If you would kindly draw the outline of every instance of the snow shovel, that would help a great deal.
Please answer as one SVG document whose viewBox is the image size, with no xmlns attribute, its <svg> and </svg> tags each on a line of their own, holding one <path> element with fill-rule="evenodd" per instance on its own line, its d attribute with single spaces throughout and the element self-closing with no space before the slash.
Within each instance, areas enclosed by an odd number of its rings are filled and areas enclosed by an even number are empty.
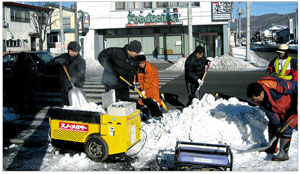
<svg viewBox="0 0 300 174">
<path fill-rule="evenodd" d="M 74 106 L 76 107 L 81 106 L 87 103 L 88 103 L 88 102 L 84 93 L 80 88 L 76 88 L 74 84 L 71 80 L 70 76 L 67 69 L 65 65 L 64 64 L 63 68 L 68 79 L 71 84 L 72 88 L 73 89 L 69 90 L 68 94 L 68 98 L 69 100 L 70 106 Z M 74 94 L 75 92 L 75 96 Z"/>
<path fill-rule="evenodd" d="M 203 84 L 205 78 L 209 68 L 210 68 L 210 62 L 209 62 L 205 72 L 201 80 L 203 81 L 201 82 L 203 83 L 199 84 L 199 86 L 195 92 L 195 95 L 197 99 L 200 99 L 200 94 L 199 96 L 200 89 Z"/>
<path fill-rule="evenodd" d="M 136 88 L 133 89 L 144 98 L 142 99 L 144 100 L 142 100 L 144 104 L 148 107 L 150 111 L 152 116 L 157 117 L 161 116 L 161 117 L 163 116 L 161 111 L 158 105 L 152 98 L 148 98 L 144 95 Z M 127 83 L 131 88 L 133 86 L 125 79 L 121 76 L 120 75 L 120 79 Z"/>
<path fill-rule="evenodd" d="M 272 145 L 274 142 L 278 137 L 276 136 L 274 136 L 269 142 L 267 145 L 267 146 L 260 147 L 247 149 L 248 150 L 241 151 L 238 153 L 245 153 L 259 151 L 263 151 L 267 149 L 272 146 Z M 292 118 L 282 129 L 281 127 L 280 133 L 284 132 L 288 126 L 292 123 L 294 119 Z"/>
</svg>

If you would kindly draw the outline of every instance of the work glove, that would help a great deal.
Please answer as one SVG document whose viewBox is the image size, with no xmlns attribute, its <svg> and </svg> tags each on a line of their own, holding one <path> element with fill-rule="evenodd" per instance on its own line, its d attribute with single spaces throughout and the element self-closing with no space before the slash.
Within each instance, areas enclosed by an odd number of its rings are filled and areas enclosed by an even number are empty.
<svg viewBox="0 0 300 174">
<path fill-rule="evenodd" d="M 135 88 L 135 84 L 132 82 L 128 82 L 132 85 L 128 87 L 131 89 L 134 90 Z"/>
<path fill-rule="evenodd" d="M 204 82 L 200 79 L 196 80 L 198 81 L 199 85 L 203 85 Z"/>
<path fill-rule="evenodd" d="M 145 97 L 145 91 L 141 91 L 141 92 Z M 138 96 L 141 98 L 143 98 L 143 96 L 141 95 Z"/>
<path fill-rule="evenodd" d="M 77 79 L 75 77 L 71 77 L 71 82 L 74 84 L 75 83 Z"/>
<path fill-rule="evenodd" d="M 66 64 L 65 63 L 65 59 L 63 58 L 56 58 L 55 61 L 55 63 L 62 65 Z"/>
</svg>

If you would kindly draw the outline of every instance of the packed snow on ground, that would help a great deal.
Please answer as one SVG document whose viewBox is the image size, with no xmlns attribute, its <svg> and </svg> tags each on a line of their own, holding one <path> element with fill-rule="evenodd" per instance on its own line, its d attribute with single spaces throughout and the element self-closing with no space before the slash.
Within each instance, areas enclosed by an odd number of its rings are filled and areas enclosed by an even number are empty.
<svg viewBox="0 0 300 174">
<path fill-rule="evenodd" d="M 174 165 L 174 158 L 176 141 L 182 141 L 215 144 L 227 144 L 231 149 L 233 153 L 233 171 L 298 171 L 298 131 L 294 131 L 289 152 L 290 160 L 282 162 L 275 162 L 271 161 L 272 155 L 268 155 L 264 152 L 238 153 L 240 150 L 244 150 L 257 144 L 267 143 L 267 118 L 261 110 L 257 107 L 248 106 L 248 103 L 242 102 L 235 98 L 215 100 L 214 96 L 210 94 L 205 94 L 201 100 L 194 99 L 193 104 L 188 107 L 183 109 L 183 111 L 175 110 L 164 113 L 164 118 L 151 119 L 141 124 L 142 132 L 142 140 L 127 152 L 129 156 L 137 153 L 135 161 L 131 163 L 131 170 L 144 170 L 142 169 L 154 170 L 158 168 L 153 168 L 157 158 L 163 170 L 171 170 Z M 41 171 L 80 171 L 103 170 L 111 171 L 120 170 L 128 170 L 121 165 L 112 163 L 97 163 L 92 161 L 86 156 L 84 152 L 78 152 L 75 154 L 66 153 L 62 154 L 49 145 L 43 157 L 40 168 Z M 35 165 L 34 157 L 32 161 L 27 161 L 27 165 Z M 9 165 L 9 159 L 4 158 L 4 166 Z M 34 149 L 34 154 L 38 154 L 39 149 Z M 8 148 L 16 148 L 14 144 Z M 4 117 L 9 116 L 4 111 Z"/>
<path fill-rule="evenodd" d="M 208 59 L 212 62 L 210 70 L 221 71 L 245 71 L 260 70 L 264 70 L 266 69 L 269 62 L 263 59 L 258 56 L 251 50 L 250 51 L 250 57 L 248 61 L 246 58 L 246 48 L 244 47 L 237 47 L 232 49 L 232 56 L 228 55 L 224 55 L 217 57 L 219 56 L 212 58 L 213 57 L 208 57 Z M 186 58 L 180 58 L 177 62 L 168 68 L 167 67 L 166 71 L 170 71 L 183 72 Z"/>
</svg>

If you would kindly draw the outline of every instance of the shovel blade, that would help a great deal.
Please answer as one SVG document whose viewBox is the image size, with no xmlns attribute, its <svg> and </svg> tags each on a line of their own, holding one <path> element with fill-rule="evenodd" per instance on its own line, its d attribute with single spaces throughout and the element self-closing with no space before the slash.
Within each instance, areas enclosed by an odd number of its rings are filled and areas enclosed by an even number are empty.
<svg viewBox="0 0 300 174">
<path fill-rule="evenodd" d="M 152 100 L 154 99 L 148 98 L 144 99 L 142 101 L 147 107 L 148 109 L 149 107 L 150 112 L 153 117 L 161 117 L 163 116 L 159 106 L 158 105 L 155 101 Z"/>
<path fill-rule="evenodd" d="M 81 106 L 86 105 L 84 104 L 88 103 L 85 93 L 83 92 L 81 88 L 76 88 L 76 92 L 73 88 L 69 90 L 68 95 L 69 102 L 70 106 L 78 107 Z"/>
</svg>

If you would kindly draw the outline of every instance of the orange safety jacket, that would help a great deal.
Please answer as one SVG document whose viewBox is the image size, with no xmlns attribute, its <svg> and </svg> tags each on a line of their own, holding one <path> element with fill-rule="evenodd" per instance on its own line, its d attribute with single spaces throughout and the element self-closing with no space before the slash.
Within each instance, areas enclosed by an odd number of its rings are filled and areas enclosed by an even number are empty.
<svg viewBox="0 0 300 174">
<path fill-rule="evenodd" d="M 139 84 L 142 91 L 145 91 L 145 95 L 147 98 L 151 98 L 155 100 L 161 107 L 161 101 L 159 93 L 159 78 L 157 68 L 147 61 L 146 60 L 145 72 L 143 73 L 138 71 L 137 75 L 137 79 Z M 139 98 L 139 101 L 138 101 L 140 105 L 144 105 L 141 98 Z"/>
</svg>

